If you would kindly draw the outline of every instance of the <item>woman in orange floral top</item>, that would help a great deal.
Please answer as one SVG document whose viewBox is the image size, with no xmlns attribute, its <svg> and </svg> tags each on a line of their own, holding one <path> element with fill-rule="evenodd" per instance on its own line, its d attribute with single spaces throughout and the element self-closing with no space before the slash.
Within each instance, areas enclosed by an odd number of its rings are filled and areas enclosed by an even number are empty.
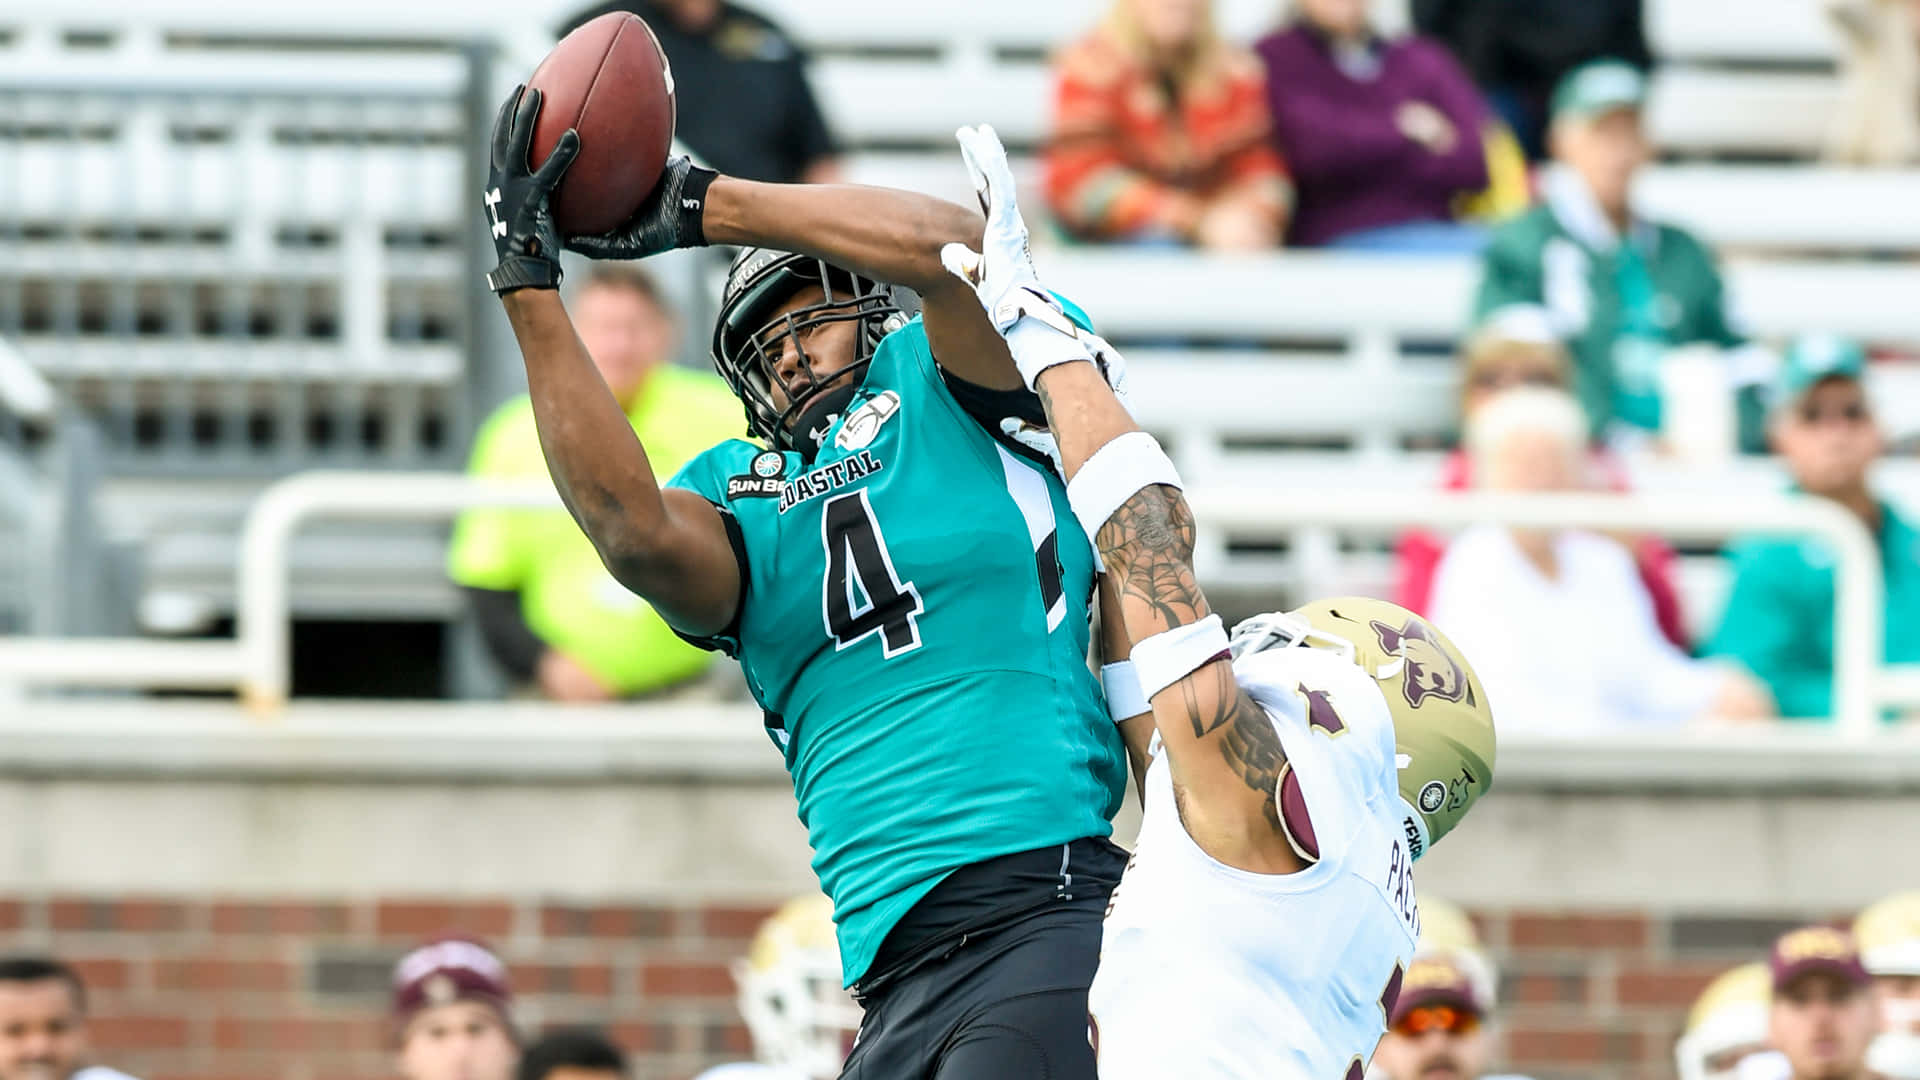
<svg viewBox="0 0 1920 1080">
<path fill-rule="evenodd" d="M 1282 234 L 1291 197 L 1286 170 L 1272 143 L 1261 62 L 1249 51 L 1223 42 L 1214 31 L 1210 0 L 1116 0 L 1108 16 L 1091 34 L 1066 49 L 1057 59 L 1053 133 L 1045 161 L 1047 201 L 1072 234 L 1090 240 L 1188 243 L 1211 249 L 1249 250 L 1276 246 Z"/>
</svg>

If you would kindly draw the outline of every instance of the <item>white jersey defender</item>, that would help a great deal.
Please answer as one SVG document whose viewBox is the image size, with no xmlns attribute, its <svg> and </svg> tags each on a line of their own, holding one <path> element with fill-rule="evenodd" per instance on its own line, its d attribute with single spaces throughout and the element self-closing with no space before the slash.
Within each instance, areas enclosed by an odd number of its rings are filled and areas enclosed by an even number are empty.
<svg viewBox="0 0 1920 1080">
<path fill-rule="evenodd" d="M 1491 726 L 1469 717 L 1485 707 L 1476 682 L 1439 636 L 1404 610 L 1377 601 L 1348 599 L 1250 621 L 1234 631 L 1234 678 L 1274 724 L 1286 757 L 1278 794 L 1282 830 L 1307 867 L 1289 875 L 1256 874 L 1226 866 L 1200 850 L 1181 820 L 1167 756 L 1157 751 L 1147 776 L 1144 819 L 1133 858 L 1109 908 L 1099 970 L 1090 992 L 1090 1026 L 1102 1080 L 1142 1080 L 1172 1076 L 1232 1080 L 1359 1080 L 1389 1015 L 1420 932 L 1412 862 L 1454 823 L 1491 778 Z M 1426 705 L 1427 721 L 1451 713 L 1447 739 L 1394 714 Z M 1349 624 L 1333 635 L 1320 631 L 1330 616 Z"/>
</svg>

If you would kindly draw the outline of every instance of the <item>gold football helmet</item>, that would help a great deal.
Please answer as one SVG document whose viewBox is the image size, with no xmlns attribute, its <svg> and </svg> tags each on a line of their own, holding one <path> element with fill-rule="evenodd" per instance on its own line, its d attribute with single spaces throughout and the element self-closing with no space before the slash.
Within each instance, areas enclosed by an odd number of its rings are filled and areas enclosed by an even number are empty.
<svg viewBox="0 0 1920 1080">
<path fill-rule="evenodd" d="M 1740 1063 L 1749 1056 L 1766 1051 L 1771 983 L 1769 968 L 1761 961 L 1733 968 L 1714 979 L 1701 994 L 1690 1011 L 1684 1033 L 1675 1046 L 1675 1060 L 1681 1080 L 1734 1080 L 1740 1073 Z"/>
<path fill-rule="evenodd" d="M 1376 681 L 1392 716 L 1399 760 L 1399 787 L 1406 814 L 1415 859 L 1451 831 L 1492 784 L 1496 753 L 1495 731 L 1486 692 L 1461 651 L 1427 621 L 1395 603 L 1364 597 L 1344 597 L 1317 601 L 1287 612 L 1257 616 L 1236 626 L 1231 639 L 1234 656 L 1275 646 L 1294 645 L 1335 649 L 1346 654 Z"/>
<path fill-rule="evenodd" d="M 1438 897 L 1423 894 L 1418 897 L 1417 904 L 1420 927 L 1420 936 L 1418 946 L 1421 950 L 1479 950 L 1481 946 L 1476 930 L 1465 911 L 1451 902 Z"/>
<path fill-rule="evenodd" d="M 837 1078 L 861 1023 L 862 1011 L 842 985 L 842 974 L 830 899 L 815 893 L 791 899 L 761 924 L 745 957 L 734 964 L 733 973 L 739 989 L 739 1008 L 754 1042 L 756 1057 L 764 1063 L 784 1067 L 810 1078 Z"/>
<path fill-rule="evenodd" d="M 1920 891 L 1909 891 L 1883 898 L 1860 913 L 1853 923 L 1853 934 L 1860 950 L 1863 966 L 1883 985 L 1879 1000 L 1884 1028 L 1871 1045 L 1867 1063 L 1871 1070 L 1894 1080 L 1920 1080 L 1920 983 L 1920 897 Z"/>
</svg>

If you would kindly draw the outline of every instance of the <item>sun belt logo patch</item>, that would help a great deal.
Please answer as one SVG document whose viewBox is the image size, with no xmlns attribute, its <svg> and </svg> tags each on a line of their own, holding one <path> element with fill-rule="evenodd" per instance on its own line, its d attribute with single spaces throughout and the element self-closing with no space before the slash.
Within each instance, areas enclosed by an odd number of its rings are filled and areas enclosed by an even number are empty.
<svg viewBox="0 0 1920 1080">
<path fill-rule="evenodd" d="M 850 451 L 862 450 L 872 444 L 882 427 L 900 409 L 901 399 L 895 391 L 887 390 L 868 400 L 850 413 L 841 425 L 835 440 L 836 447 Z"/>
</svg>

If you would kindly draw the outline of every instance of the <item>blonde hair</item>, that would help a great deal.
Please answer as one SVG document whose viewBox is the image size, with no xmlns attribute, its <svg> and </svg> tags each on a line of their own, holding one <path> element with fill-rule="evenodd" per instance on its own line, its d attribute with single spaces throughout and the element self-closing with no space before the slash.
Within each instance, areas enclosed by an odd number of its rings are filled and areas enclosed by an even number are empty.
<svg viewBox="0 0 1920 1080">
<path fill-rule="evenodd" d="M 1114 0 L 1101 25 L 1135 61 L 1152 66 L 1157 62 L 1181 85 L 1190 82 L 1225 45 L 1216 27 L 1212 0 L 1203 0 L 1195 31 L 1186 48 L 1173 57 L 1157 57 L 1135 10 L 1135 5 L 1143 0 Z"/>
<path fill-rule="evenodd" d="M 1567 448 L 1569 455 L 1577 455 L 1585 447 L 1588 431 L 1587 417 L 1575 398 L 1565 391 L 1540 387 L 1523 386 L 1502 391 L 1477 410 L 1467 423 L 1465 444 L 1470 455 L 1478 461 L 1488 460 L 1514 434 L 1533 433 L 1548 435 Z"/>
</svg>

